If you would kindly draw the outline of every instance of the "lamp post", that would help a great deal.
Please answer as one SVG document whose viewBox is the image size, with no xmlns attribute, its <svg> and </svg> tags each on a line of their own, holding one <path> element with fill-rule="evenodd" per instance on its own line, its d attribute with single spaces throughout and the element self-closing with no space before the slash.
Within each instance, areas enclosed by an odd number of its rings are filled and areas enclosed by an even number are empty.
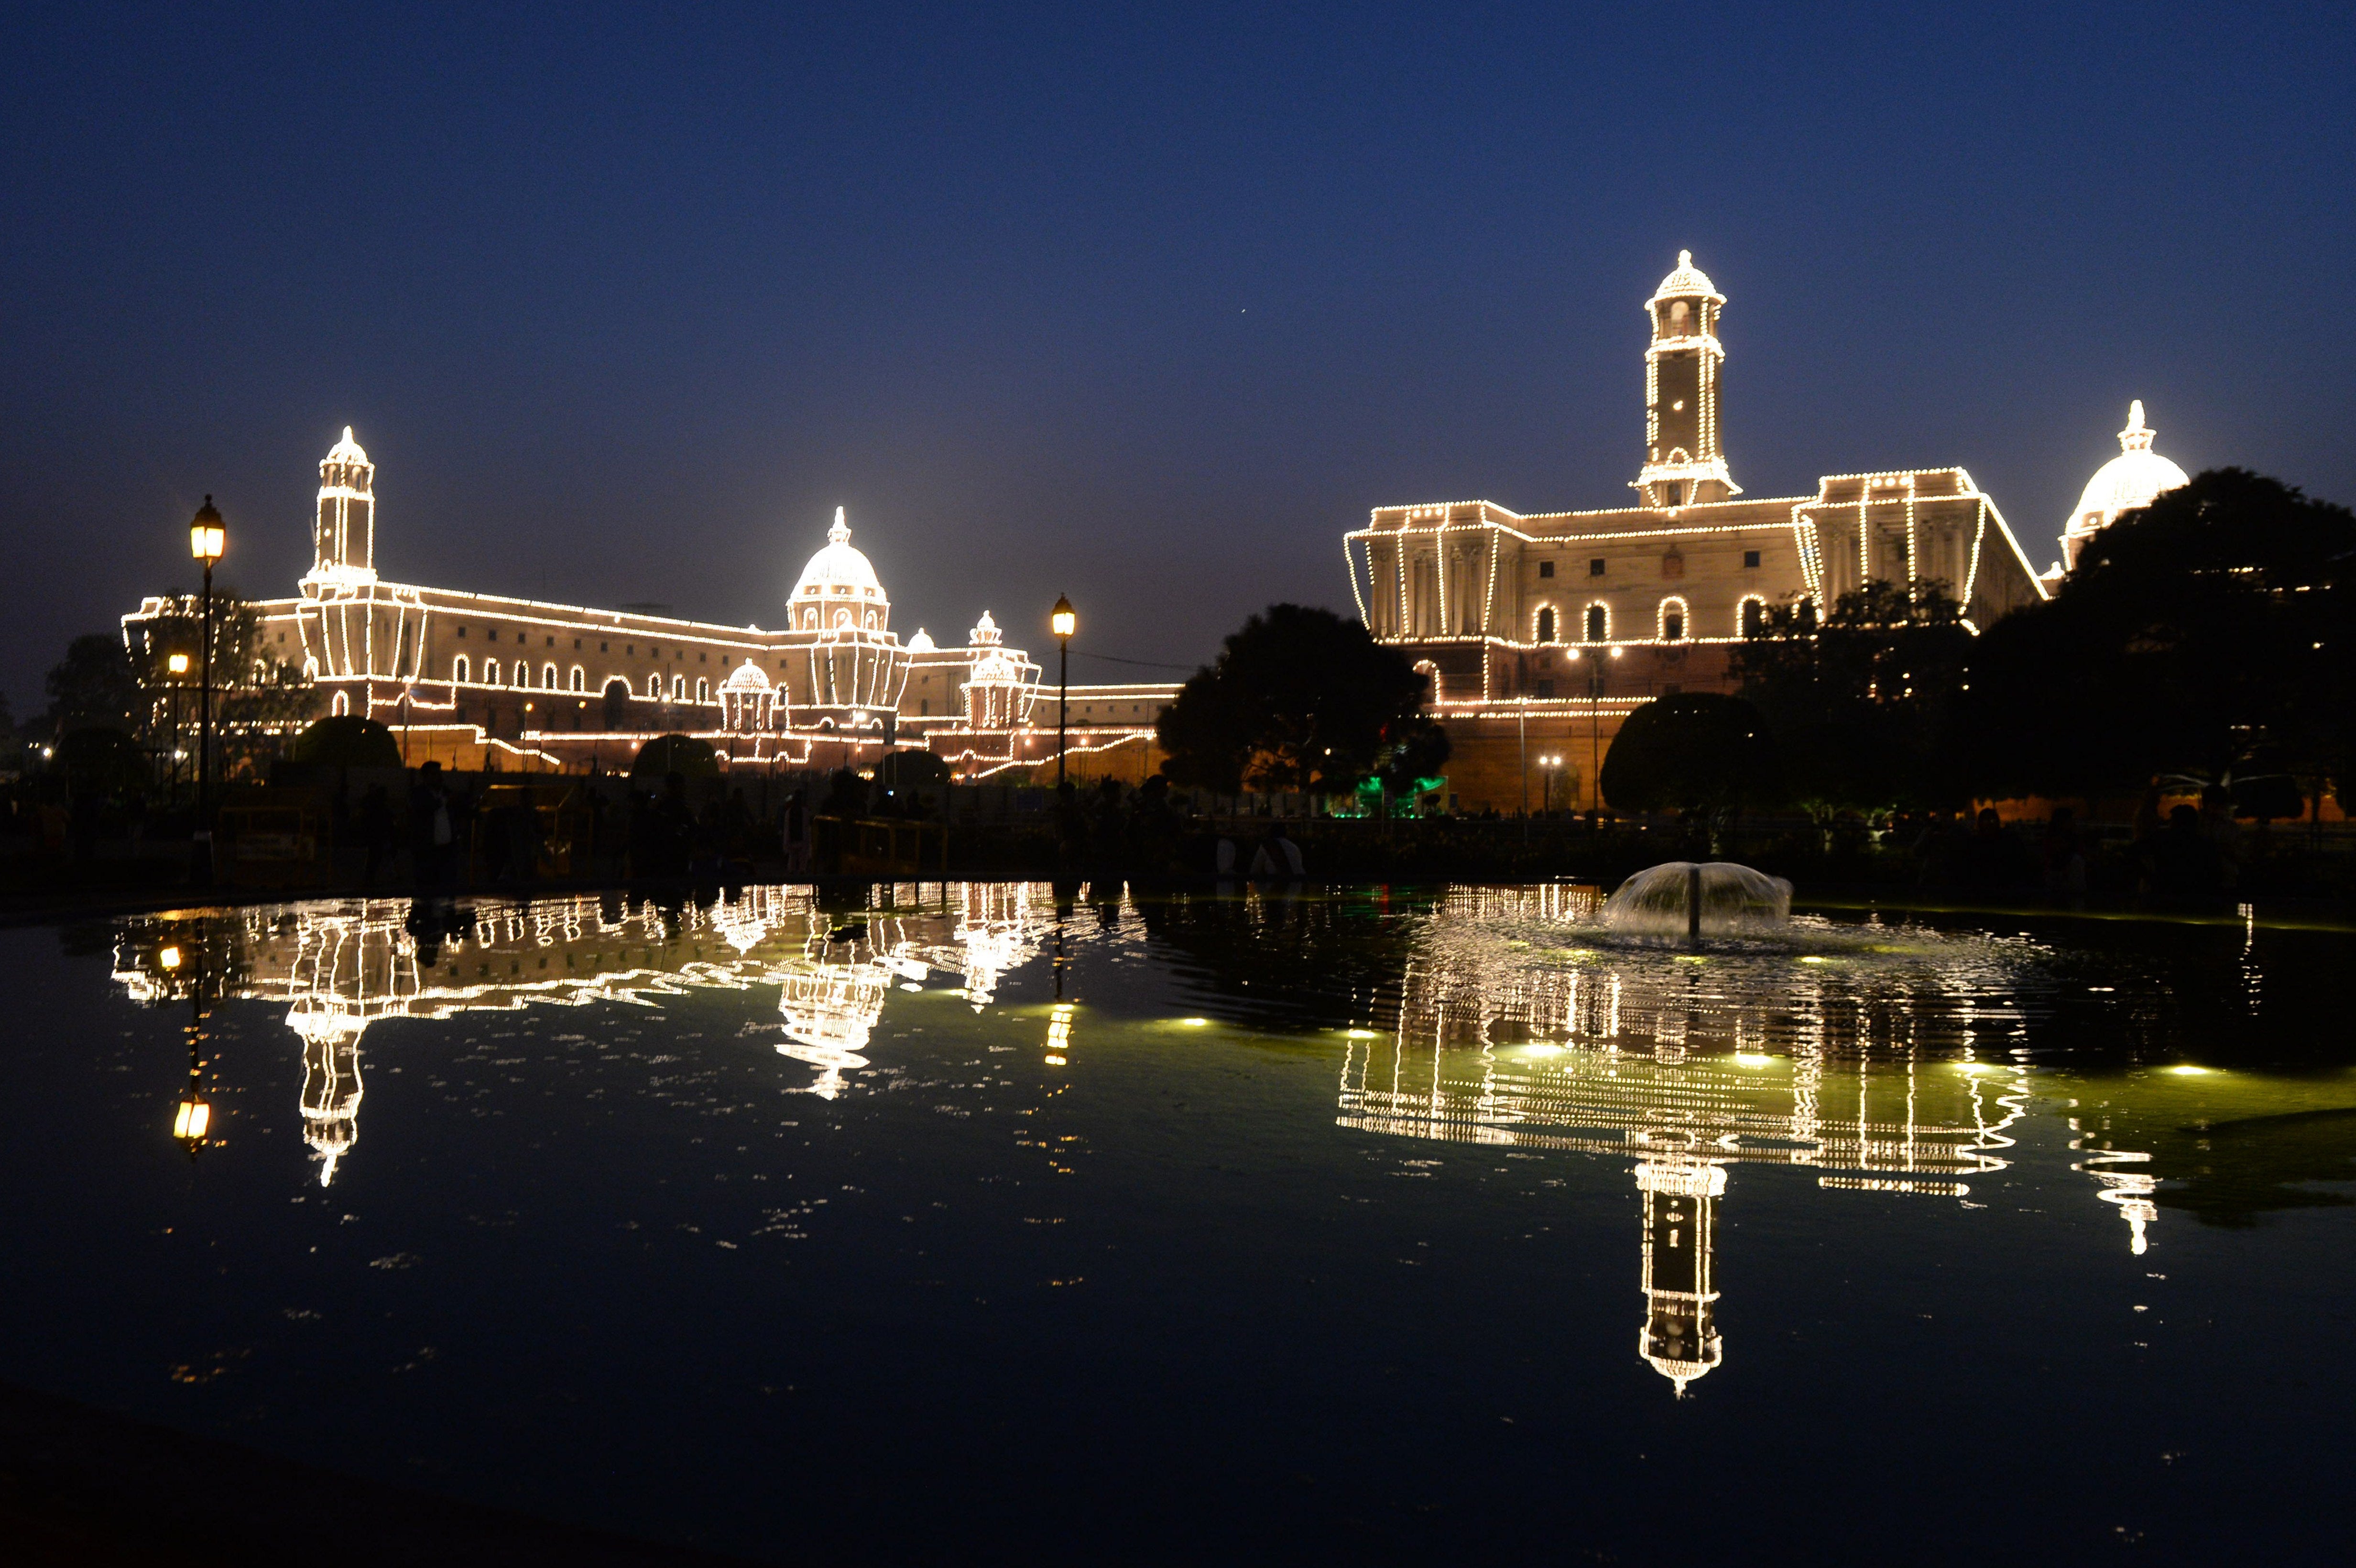
<svg viewBox="0 0 2356 1568">
<path fill-rule="evenodd" d="M 225 527 L 209 495 L 190 524 L 191 556 L 203 564 L 200 666 L 200 708 L 198 782 L 198 813 L 191 872 L 194 885 L 209 886 L 213 874 L 209 786 L 210 746 L 210 664 L 212 649 L 212 573 L 214 562 L 225 552 Z"/>
<path fill-rule="evenodd" d="M 172 679 L 172 724 L 170 733 L 169 801 L 176 805 L 180 763 L 183 755 L 181 731 L 183 693 L 190 661 L 187 652 L 174 652 L 166 656 L 166 669 Z"/>
<path fill-rule="evenodd" d="M 175 1107 L 173 1136 L 186 1147 L 192 1160 L 208 1137 L 210 1108 L 202 1093 L 203 1053 L 206 1018 L 205 998 L 205 970 L 200 949 L 191 985 L 192 1019 L 187 1030 L 189 1048 L 189 1073 L 187 1082 Z M 177 945 L 166 945 L 158 952 L 158 962 L 168 976 L 182 968 L 183 952 Z"/>
<path fill-rule="evenodd" d="M 1606 667 L 1603 651 L 1598 650 L 1594 657 L 1586 659 L 1590 707 L 1590 764 L 1589 786 L 1590 814 L 1600 813 L 1600 699 L 1605 682 Z M 1612 659 L 1621 658 L 1623 650 L 1615 645 L 1609 648 L 1608 656 Z M 1574 648 L 1569 656 L 1573 661 L 1581 661 L 1585 650 Z"/>
<path fill-rule="evenodd" d="M 1518 694 L 1516 699 L 1518 734 L 1520 755 L 1520 814 L 1522 820 L 1524 845 L 1529 843 L 1529 814 L 1527 794 L 1526 704 L 1528 699 L 1526 694 Z"/>
<path fill-rule="evenodd" d="M 1060 594 L 1051 613 L 1051 627 L 1059 643 L 1059 681 L 1057 782 L 1059 792 L 1066 780 L 1066 760 L 1068 699 L 1068 643 L 1076 629 L 1076 614 L 1067 596 Z"/>
</svg>

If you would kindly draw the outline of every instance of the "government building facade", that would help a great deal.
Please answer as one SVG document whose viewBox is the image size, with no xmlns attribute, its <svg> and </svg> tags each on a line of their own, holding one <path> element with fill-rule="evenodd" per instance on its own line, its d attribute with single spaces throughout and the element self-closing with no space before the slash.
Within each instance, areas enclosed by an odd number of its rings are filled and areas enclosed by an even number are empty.
<svg viewBox="0 0 2356 1568">
<path fill-rule="evenodd" d="M 1729 655 L 1771 606 L 1804 599 L 1823 607 L 1871 581 L 1941 583 L 1976 632 L 2013 610 L 2048 597 L 2065 566 L 2039 574 L 1995 503 L 1960 465 L 1824 475 L 1811 496 L 1748 497 L 1736 482 L 1724 445 L 1722 294 L 1686 252 L 1645 303 L 1644 441 L 1631 507 L 1524 515 L 1483 499 L 1379 507 L 1344 541 L 1356 608 L 1374 636 L 1408 653 L 1432 681 L 1431 708 L 1454 742 L 1449 780 L 1462 807 L 1591 808 L 1600 759 L 1624 716 L 1658 695 L 1732 689 Z M 2117 458 L 2091 485 L 2066 528 L 2065 560 L 2072 565 L 2086 536 L 2185 476 L 2153 452 L 2137 402 Z"/>
<path fill-rule="evenodd" d="M 960 645 L 940 645 L 921 628 L 904 644 L 891 626 L 891 602 L 841 510 L 781 603 L 778 626 L 737 626 L 393 582 L 378 573 L 375 467 L 348 428 L 322 462 L 313 530 L 314 563 L 290 597 L 256 602 L 263 655 L 301 668 L 316 685 L 319 714 L 363 714 L 392 728 L 412 763 L 432 759 L 464 769 L 624 771 L 648 738 L 680 731 L 710 741 L 727 764 L 871 768 L 888 750 L 919 745 L 939 754 L 960 778 L 1013 775 L 1055 756 L 1057 702 L 1052 688 L 1043 695 L 1040 668 L 984 611 Z M 1159 699 L 1148 705 L 1129 687 L 1072 688 L 1070 764 L 1086 774 L 1144 775 L 1154 718 L 1171 688 L 1140 688 Z M 126 642 L 136 651 L 176 610 L 169 599 L 151 598 L 123 622 Z"/>
</svg>

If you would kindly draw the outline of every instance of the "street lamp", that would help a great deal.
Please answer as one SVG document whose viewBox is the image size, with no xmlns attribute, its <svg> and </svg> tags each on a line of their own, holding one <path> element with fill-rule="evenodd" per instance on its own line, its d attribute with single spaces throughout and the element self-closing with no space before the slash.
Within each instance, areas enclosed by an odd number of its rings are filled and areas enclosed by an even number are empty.
<svg viewBox="0 0 2356 1568">
<path fill-rule="evenodd" d="M 184 652 L 173 652 L 167 656 L 166 663 L 167 672 L 173 677 L 171 697 L 172 709 L 169 803 L 176 805 L 179 767 L 184 754 L 181 741 L 182 705 L 183 692 L 190 663 L 188 655 Z"/>
<path fill-rule="evenodd" d="M 1060 594 L 1051 613 L 1051 629 L 1059 641 L 1059 699 L 1058 716 L 1057 781 L 1059 792 L 1066 780 L 1066 759 L 1068 698 L 1068 643 L 1076 629 L 1076 614 L 1067 596 Z"/>
<path fill-rule="evenodd" d="M 1574 647 L 1568 656 L 1572 662 L 1585 662 L 1590 703 L 1590 814 L 1600 812 L 1600 699 L 1604 687 L 1607 667 L 1603 651 L 1596 649 L 1596 657 L 1582 660 L 1585 650 Z M 1622 649 L 1614 645 L 1608 649 L 1608 657 L 1615 661 L 1622 656 Z"/>
<path fill-rule="evenodd" d="M 192 521 L 189 532 L 192 557 L 202 563 L 202 640 L 200 649 L 200 728 L 198 789 L 198 800 L 192 875 L 195 886 L 209 886 L 212 879 L 212 839 L 209 809 L 210 725 L 210 663 L 212 649 L 212 574 L 214 562 L 225 552 L 225 527 L 209 494 Z"/>
</svg>

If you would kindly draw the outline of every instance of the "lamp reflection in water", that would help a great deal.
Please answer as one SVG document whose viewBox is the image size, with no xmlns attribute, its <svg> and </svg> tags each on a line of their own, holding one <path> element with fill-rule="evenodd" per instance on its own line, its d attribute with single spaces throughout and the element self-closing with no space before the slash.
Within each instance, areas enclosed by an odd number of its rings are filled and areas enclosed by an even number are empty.
<svg viewBox="0 0 2356 1568">
<path fill-rule="evenodd" d="M 199 948 L 198 960 L 188 978 L 192 1014 L 187 1031 L 188 1049 L 188 1080 L 174 1111 L 173 1136 L 186 1147 L 193 1162 L 198 1149 L 208 1141 L 211 1111 L 200 1090 L 206 1060 L 203 1054 L 207 1012 L 205 1001 L 205 970 Z M 163 948 L 158 955 L 159 965 L 168 976 L 176 977 L 183 965 L 184 955 L 177 944 Z"/>
<path fill-rule="evenodd" d="M 849 1086 L 894 984 L 918 984 L 936 970 L 961 975 L 973 1006 L 986 1005 L 1001 976 L 1038 952 L 1047 890 L 1017 884 L 966 889 L 961 903 L 926 907 L 898 886 L 872 889 L 865 920 L 840 922 L 802 888 L 754 887 L 728 902 L 669 910 L 601 895 L 472 905 L 329 900 L 198 916 L 133 917 L 118 926 L 113 976 L 131 997 L 155 1002 L 196 998 L 189 1091 L 175 1112 L 175 1135 L 193 1146 L 206 1139 L 212 1110 L 201 1096 L 202 1034 L 209 993 L 286 1005 L 285 1023 L 300 1042 L 303 1069 L 299 1103 L 305 1141 L 327 1186 L 357 1146 L 363 1087 L 360 1041 L 380 1018 L 446 1019 L 464 1012 L 612 1002 L 644 1005 L 699 988 L 779 987 L 779 1053 L 817 1070 L 801 1090 L 832 1099 Z M 219 955 L 192 987 L 185 970 L 208 943 Z"/>
</svg>

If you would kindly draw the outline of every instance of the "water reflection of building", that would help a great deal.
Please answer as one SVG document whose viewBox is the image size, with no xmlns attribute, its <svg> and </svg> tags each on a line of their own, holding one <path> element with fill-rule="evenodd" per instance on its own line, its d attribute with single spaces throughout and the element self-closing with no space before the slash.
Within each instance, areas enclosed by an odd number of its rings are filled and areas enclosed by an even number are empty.
<svg viewBox="0 0 2356 1568">
<path fill-rule="evenodd" d="M 1387 1038 L 1350 1046 L 1342 1075 L 1338 1121 L 1346 1127 L 1431 1139 L 1616 1155 L 1629 1158 L 1642 1209 L 1643 1359 L 1683 1390 L 1722 1361 L 1713 1246 L 1730 1167 L 1761 1163 L 1815 1168 L 1819 1188 L 1965 1199 L 1971 1179 L 2006 1168 L 2010 1127 L 2027 1110 L 2026 1068 L 1977 1061 L 1978 1048 L 2003 1037 L 1997 1014 L 1950 972 L 1897 965 L 1808 965 L 1784 954 L 1758 956 L 1542 947 L 1545 935 L 1577 937 L 1553 923 L 1567 890 L 1480 890 L 1440 912 L 1401 978 Z"/>
<path fill-rule="evenodd" d="M 808 1090 L 830 1097 L 843 1091 L 846 1073 L 867 1064 L 863 1052 L 894 985 L 919 986 L 936 971 L 962 977 L 968 994 L 986 1001 L 1005 973 L 1037 951 L 1037 912 L 1049 908 L 1046 890 L 1016 885 L 949 893 L 934 887 L 877 886 L 860 910 L 820 909 L 807 888 L 753 888 L 720 904 L 667 909 L 613 894 L 564 897 L 431 912 L 397 901 L 347 901 L 254 907 L 231 912 L 130 918 L 118 928 L 113 976 L 134 998 L 162 1001 L 180 994 L 164 955 L 199 941 L 223 976 L 221 997 L 282 1002 L 302 1049 L 301 1116 L 325 1185 L 357 1144 L 363 1088 L 360 1040 L 373 1022 L 394 1018 L 444 1019 L 465 1012 L 615 1001 L 641 1003 L 701 987 L 779 987 L 778 1052 L 818 1070 Z"/>
</svg>

